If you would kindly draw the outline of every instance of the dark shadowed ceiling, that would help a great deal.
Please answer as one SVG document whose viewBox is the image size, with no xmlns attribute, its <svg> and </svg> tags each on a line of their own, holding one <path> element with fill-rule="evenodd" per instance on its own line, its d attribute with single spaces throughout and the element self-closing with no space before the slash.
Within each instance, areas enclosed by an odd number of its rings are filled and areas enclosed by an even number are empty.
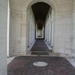
<svg viewBox="0 0 75 75">
<path fill-rule="evenodd" d="M 33 3 L 32 8 L 33 12 L 35 17 L 36 23 L 38 27 L 38 29 L 42 29 L 43 28 L 46 17 L 50 8 L 50 5 L 47 4 L 43 2 L 39 2 L 34 4 Z"/>
<path fill-rule="evenodd" d="M 49 5 L 43 2 L 39 2 L 34 4 L 33 3 L 32 8 L 33 12 L 36 20 L 40 19 L 45 20 L 46 17 L 50 7 Z"/>
</svg>

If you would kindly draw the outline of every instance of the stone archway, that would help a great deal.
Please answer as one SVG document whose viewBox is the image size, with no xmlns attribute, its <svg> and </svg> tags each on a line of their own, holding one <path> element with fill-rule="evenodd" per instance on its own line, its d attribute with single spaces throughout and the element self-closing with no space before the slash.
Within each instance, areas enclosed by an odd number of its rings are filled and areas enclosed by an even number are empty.
<svg viewBox="0 0 75 75">
<path fill-rule="evenodd" d="M 26 7 L 25 11 L 27 11 L 29 7 L 30 7 L 34 4 L 38 2 L 42 2 L 46 3 L 52 7 L 54 11 L 59 11 L 59 7 L 55 0 L 29 0 L 27 3 L 27 5 L 23 6 Z M 24 8 L 22 9 L 24 12 Z"/>
<path fill-rule="evenodd" d="M 30 0 L 26 6 L 25 5 L 26 9 L 25 10 L 26 14 L 25 13 L 26 17 L 25 16 L 26 20 L 26 30 L 27 28 L 27 24 L 28 26 L 27 21 L 27 15 L 26 15 L 28 10 L 32 5 L 39 2 L 43 2 L 46 3 L 51 6 L 54 11 L 54 24 L 55 22 L 55 15 L 59 10 L 59 8 L 57 4 L 54 0 L 43 0 L 45 1 L 41 0 L 34 0 L 36 1 L 32 0 L 31 1 Z M 26 32 L 26 48 L 27 46 L 27 38 L 28 40 L 27 34 L 28 36 L 27 30 Z M 24 10 L 23 8 L 22 10 Z M 27 48 L 25 49 L 27 50 Z M 54 41 L 54 38 L 53 39 Z M 53 46 L 53 48 L 54 48 L 54 47 Z M 26 51 L 26 52 L 27 52 L 28 51 Z"/>
<path fill-rule="evenodd" d="M 11 16 L 10 23 L 10 30 L 11 28 L 10 33 L 11 34 L 10 37 L 11 37 L 10 40 L 10 54 L 13 55 L 20 55 L 18 54 L 25 55 L 26 53 L 26 49 L 27 45 L 26 47 L 27 35 L 27 31 L 26 33 L 27 27 L 26 29 L 27 25 L 27 11 L 31 6 L 32 5 L 38 2 L 44 2 L 50 5 L 54 10 L 54 31 L 55 29 L 54 34 L 54 49 L 53 49 L 55 53 L 57 53 L 70 54 L 71 52 L 71 43 L 72 45 L 71 40 L 71 33 L 70 35 L 71 31 L 72 21 L 71 15 L 72 16 L 73 0 L 68 0 L 70 1 L 62 0 L 64 1 L 60 0 L 61 1 L 57 0 L 18 0 L 18 2 L 15 0 L 10 0 L 11 6 L 10 4 L 11 9 L 10 7 L 11 12 L 10 15 L 11 13 L 10 18 Z M 62 30 L 62 27 L 64 31 L 60 31 Z M 64 45 L 65 42 L 65 47 Z M 67 8 L 66 6 L 67 4 Z"/>
<path fill-rule="evenodd" d="M 27 34 L 28 36 L 27 31 L 27 24 L 28 26 L 27 21 L 27 11 L 31 6 L 32 5 L 38 2 L 42 2 L 46 3 L 51 6 L 54 10 L 55 12 L 55 16 L 54 14 L 55 18 L 56 21 L 56 14 L 57 16 L 56 12 L 57 14 L 59 10 L 57 9 L 59 9 L 58 4 L 54 1 L 56 0 L 26 0 L 28 1 L 24 0 L 19 0 L 19 2 L 14 1 L 16 0 L 12 1 L 12 0 L 9 2 L 11 3 L 10 8 L 11 6 L 10 11 L 11 11 L 10 14 L 11 14 L 10 17 L 10 35 L 11 33 L 10 38 L 11 36 L 9 43 L 10 41 L 10 48 L 9 46 L 10 50 L 10 56 L 19 55 L 26 55 L 27 51 L 26 52 L 27 48 Z M 55 24 L 55 21 L 54 22 Z"/>
</svg>

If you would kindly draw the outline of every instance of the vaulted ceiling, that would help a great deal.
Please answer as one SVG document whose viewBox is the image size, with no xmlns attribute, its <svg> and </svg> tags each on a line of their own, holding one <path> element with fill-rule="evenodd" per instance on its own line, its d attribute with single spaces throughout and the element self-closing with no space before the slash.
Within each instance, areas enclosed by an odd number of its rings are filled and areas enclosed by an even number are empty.
<svg viewBox="0 0 75 75">
<path fill-rule="evenodd" d="M 50 7 L 51 6 L 43 2 L 37 2 L 39 3 L 34 3 L 36 4 L 32 5 L 32 9 L 36 20 L 41 19 L 44 21 L 48 13 Z"/>
<path fill-rule="evenodd" d="M 36 22 L 36 23 L 38 27 L 38 29 L 42 29 L 44 25 L 46 17 L 50 8 L 50 5 L 47 4 L 43 2 L 37 2 L 39 3 L 34 3 L 36 4 L 32 5 L 32 8 Z"/>
</svg>

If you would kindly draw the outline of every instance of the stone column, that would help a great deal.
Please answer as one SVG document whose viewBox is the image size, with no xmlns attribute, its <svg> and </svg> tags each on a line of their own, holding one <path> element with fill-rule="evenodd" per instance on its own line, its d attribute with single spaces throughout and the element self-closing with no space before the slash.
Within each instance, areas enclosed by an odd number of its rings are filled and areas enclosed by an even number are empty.
<svg viewBox="0 0 75 75">
<path fill-rule="evenodd" d="M 49 26 L 49 45 L 51 42 L 51 23 Z"/>
<path fill-rule="evenodd" d="M 51 42 L 51 46 L 53 46 L 53 41 L 54 35 L 53 37 L 54 33 L 54 11 L 52 9 L 52 15 L 51 13 L 52 17 L 51 18 L 52 22 L 51 20 L 52 27 L 51 25 L 52 29 L 52 37 L 50 38 L 52 38 Z"/>
</svg>

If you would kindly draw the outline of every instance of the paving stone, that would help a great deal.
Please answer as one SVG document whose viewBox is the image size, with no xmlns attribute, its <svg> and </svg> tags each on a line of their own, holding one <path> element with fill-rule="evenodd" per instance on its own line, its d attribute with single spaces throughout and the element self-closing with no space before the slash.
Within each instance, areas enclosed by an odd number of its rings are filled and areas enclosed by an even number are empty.
<svg viewBox="0 0 75 75">
<path fill-rule="evenodd" d="M 19 56 L 21 57 L 17 57 L 9 64 L 8 65 L 8 69 L 7 67 L 8 71 L 7 69 L 8 75 L 75 75 L 75 69 L 65 58 L 59 57 L 52 57 L 38 56 Z M 44 67 L 37 67 L 32 64 L 37 61 L 43 61 L 48 63 L 48 65 Z"/>
<path fill-rule="evenodd" d="M 45 40 L 36 40 L 36 41 L 34 45 L 31 50 L 32 51 L 49 51 L 49 50 L 44 41 Z"/>
</svg>

